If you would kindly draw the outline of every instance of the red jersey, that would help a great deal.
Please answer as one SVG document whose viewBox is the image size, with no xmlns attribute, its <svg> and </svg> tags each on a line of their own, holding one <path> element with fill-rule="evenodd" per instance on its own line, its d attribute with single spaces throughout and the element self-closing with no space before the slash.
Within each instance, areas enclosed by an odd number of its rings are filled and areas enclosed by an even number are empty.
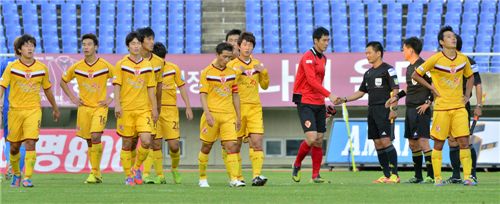
<svg viewBox="0 0 500 204">
<path fill-rule="evenodd" d="M 323 54 L 318 52 L 313 48 L 305 53 L 300 62 L 295 79 L 293 91 L 294 95 L 298 94 L 302 95 L 300 102 L 304 104 L 321 105 L 325 105 L 325 98 L 329 96 L 330 92 L 322 86 L 323 81 L 325 73 L 325 67 L 327 59 Z"/>
</svg>

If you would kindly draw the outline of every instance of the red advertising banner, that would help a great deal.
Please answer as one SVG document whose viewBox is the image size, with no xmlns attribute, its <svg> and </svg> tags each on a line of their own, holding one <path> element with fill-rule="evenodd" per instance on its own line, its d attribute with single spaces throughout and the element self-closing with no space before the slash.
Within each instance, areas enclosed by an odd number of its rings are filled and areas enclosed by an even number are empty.
<svg viewBox="0 0 500 204">
<path fill-rule="evenodd" d="M 261 90 L 261 99 L 264 107 L 284 107 L 295 106 L 291 101 L 295 73 L 302 54 L 255 54 L 254 57 L 260 60 L 268 70 L 271 78 L 268 90 Z M 324 86 L 335 94 L 341 96 L 345 96 L 351 94 L 359 88 L 364 73 L 371 67 L 365 57 L 365 53 L 326 53 L 328 59 L 326 67 Z M 200 54 L 198 55 L 167 55 L 166 59 L 178 65 L 181 69 L 189 91 L 189 96 L 193 107 L 200 107 L 199 93 L 198 86 L 200 71 L 211 63 L 215 56 L 214 54 Z M 49 67 L 50 72 L 50 78 L 53 84 L 53 89 L 57 102 L 61 106 L 74 106 L 64 94 L 59 85 L 61 77 L 65 70 L 74 63 L 83 58 L 83 56 L 78 54 L 40 54 L 35 57 L 44 63 Z M 384 61 L 392 65 L 396 68 L 401 89 L 406 87 L 405 82 L 406 78 L 404 74 L 409 63 L 404 59 L 401 52 L 388 52 L 384 54 Z M 113 64 L 123 57 L 123 55 L 109 54 L 98 55 Z M 350 103 L 350 105 L 362 106 L 367 104 L 367 95 L 358 101 Z M 72 81 L 69 86 L 76 92 L 78 92 L 76 81 Z M 112 87 L 111 82 L 108 82 L 108 94 L 112 97 Z M 42 105 L 46 107 L 50 106 L 45 97 L 42 97 Z M 421 55 L 428 58 L 433 53 L 427 52 Z M 182 107 L 185 105 L 179 97 L 178 105 Z"/>
<path fill-rule="evenodd" d="M 80 137 L 76 137 L 76 130 L 72 129 L 41 129 L 39 139 L 36 145 L 37 157 L 34 170 L 39 173 L 44 173 L 48 172 L 53 173 L 86 173 L 90 172 L 90 163 L 87 152 L 88 148 L 86 141 Z M 122 172 L 123 170 L 120 162 L 121 138 L 116 134 L 115 130 L 105 130 L 101 139 L 103 144 L 103 153 L 100 166 L 102 172 Z M 0 141 L 0 169 L 4 170 L 6 168 L 6 164 L 4 152 L 5 144 L 5 139 L 3 136 Z"/>
</svg>

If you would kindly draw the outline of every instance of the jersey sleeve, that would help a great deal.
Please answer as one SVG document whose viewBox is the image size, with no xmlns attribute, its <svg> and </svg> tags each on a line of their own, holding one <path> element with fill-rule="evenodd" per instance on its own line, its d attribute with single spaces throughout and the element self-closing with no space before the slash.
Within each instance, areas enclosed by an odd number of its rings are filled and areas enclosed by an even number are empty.
<svg viewBox="0 0 500 204">
<path fill-rule="evenodd" d="M 177 87 L 180 87 L 185 85 L 184 76 L 183 78 L 182 73 L 180 69 L 177 65 L 173 65 L 175 70 L 174 80 Z"/>
<path fill-rule="evenodd" d="M 121 87 L 122 83 L 122 76 L 121 65 L 121 61 L 119 61 L 114 68 L 113 74 L 113 78 L 112 83 L 114 85 L 120 85 Z"/>
<path fill-rule="evenodd" d="M 422 64 L 416 69 L 415 70 L 416 73 L 421 76 L 424 76 L 426 72 L 431 71 L 429 70 L 433 69 L 437 59 L 437 55 L 433 55 Z"/>
<path fill-rule="evenodd" d="M 231 88 L 232 93 L 238 93 L 238 85 L 239 77 L 242 77 L 240 76 L 242 75 L 237 73 L 239 72 L 235 71 L 235 80 L 234 80 L 232 85 Z"/>
<path fill-rule="evenodd" d="M 463 72 L 465 77 L 468 78 L 472 76 L 473 75 L 473 71 L 472 70 L 471 65 L 468 59 L 467 58 L 464 70 L 464 72 Z"/>
<path fill-rule="evenodd" d="M 3 73 L 1 78 L 0 79 L 0 85 L 5 88 L 7 88 L 9 86 L 11 77 L 10 75 L 11 71 L 11 67 L 9 64 Z"/>
<path fill-rule="evenodd" d="M 399 82 L 397 77 L 397 73 L 395 69 L 392 67 L 390 67 L 387 71 L 388 80 L 390 88 L 393 89 L 399 89 Z"/>
<path fill-rule="evenodd" d="M 308 83 L 312 88 L 316 90 L 322 95 L 327 98 L 330 94 L 331 93 L 327 90 L 317 81 L 314 66 L 314 61 L 312 57 L 308 56 L 309 57 L 305 57 L 301 63 L 303 65 L 304 71 L 306 78 L 306 83 Z"/>
<path fill-rule="evenodd" d="M 199 92 L 202 93 L 207 93 L 208 95 L 209 86 L 208 82 L 206 78 L 207 74 L 207 70 L 202 70 L 200 74 L 199 88 Z"/>
<path fill-rule="evenodd" d="M 366 73 L 365 73 L 363 77 L 363 80 L 359 88 L 359 91 L 361 91 L 365 93 L 368 93 L 368 88 L 366 84 L 367 84 Z"/>
<path fill-rule="evenodd" d="M 482 83 L 481 78 L 479 72 L 474 72 L 473 77 L 474 75 L 474 84 L 475 86 L 480 84 Z"/>
<path fill-rule="evenodd" d="M 68 68 L 63 74 L 61 79 L 65 82 L 68 83 L 73 79 L 74 79 L 75 75 L 74 73 L 76 68 L 76 64 L 74 64 Z"/>
<path fill-rule="evenodd" d="M 147 86 L 148 88 L 155 87 L 158 81 L 157 80 L 156 73 L 154 67 L 151 66 L 151 64 L 148 65 L 151 67 L 151 71 L 147 73 Z"/>
<path fill-rule="evenodd" d="M 263 69 L 262 72 L 259 73 L 259 83 L 262 89 L 264 89 L 264 90 L 268 88 L 269 87 L 270 79 L 268 72 L 268 70 L 267 69 Z"/>
<path fill-rule="evenodd" d="M 115 70 L 115 67 L 113 65 L 106 61 L 105 63 L 107 67 L 108 71 L 107 78 L 113 78 Z"/>
<path fill-rule="evenodd" d="M 48 68 L 45 65 L 44 67 L 45 75 L 43 76 L 42 81 L 42 86 L 44 90 L 51 88 L 52 85 L 50 81 Z"/>
<path fill-rule="evenodd" d="M 157 68 L 153 68 L 154 72 L 155 79 L 157 83 L 162 83 L 163 79 L 163 77 L 162 77 L 165 67 L 166 64 L 164 60 L 163 62 L 162 60 L 163 64 L 164 65 L 160 66 L 159 70 L 154 70 Z"/>
</svg>

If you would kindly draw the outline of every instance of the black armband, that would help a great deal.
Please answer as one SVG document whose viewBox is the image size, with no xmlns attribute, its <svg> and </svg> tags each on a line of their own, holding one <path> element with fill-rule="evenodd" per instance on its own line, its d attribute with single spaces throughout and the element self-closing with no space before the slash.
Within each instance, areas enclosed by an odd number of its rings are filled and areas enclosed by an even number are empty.
<svg viewBox="0 0 500 204">
<path fill-rule="evenodd" d="M 401 90 L 397 95 L 398 99 L 400 99 L 406 96 L 406 92 L 403 90 Z"/>
</svg>

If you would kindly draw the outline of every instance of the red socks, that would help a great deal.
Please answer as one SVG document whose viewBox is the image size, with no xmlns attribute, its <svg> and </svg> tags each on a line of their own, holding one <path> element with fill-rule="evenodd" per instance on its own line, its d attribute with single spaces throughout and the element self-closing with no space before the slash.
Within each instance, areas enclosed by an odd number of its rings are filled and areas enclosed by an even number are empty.
<svg viewBox="0 0 500 204">
<path fill-rule="evenodd" d="M 321 164 L 323 157 L 323 152 L 321 147 L 317 147 L 313 146 L 311 150 L 312 164 L 312 178 L 315 178 L 319 176 L 319 172 L 321 165 Z"/>
<path fill-rule="evenodd" d="M 309 152 L 311 150 L 311 146 L 308 145 L 305 140 L 301 143 L 301 144 L 297 154 L 296 159 L 294 165 L 296 167 L 300 167 L 302 162 L 305 157 Z"/>
</svg>

